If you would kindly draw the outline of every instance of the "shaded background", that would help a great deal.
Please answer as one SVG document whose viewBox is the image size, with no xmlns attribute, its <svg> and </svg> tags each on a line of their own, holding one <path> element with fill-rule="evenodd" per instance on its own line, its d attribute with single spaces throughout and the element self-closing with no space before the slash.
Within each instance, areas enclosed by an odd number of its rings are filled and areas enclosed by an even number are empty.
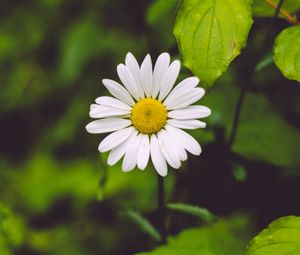
<svg viewBox="0 0 300 255">
<path fill-rule="evenodd" d="M 151 249 L 158 244 L 142 232 L 119 212 L 128 207 L 140 211 L 156 225 L 156 175 L 150 168 L 142 172 L 137 170 L 123 175 L 119 165 L 108 168 L 105 163 L 107 155 L 98 155 L 97 146 L 102 137 L 88 134 L 84 129 L 89 120 L 88 113 L 90 105 L 96 97 L 107 93 L 101 83 L 102 78 L 117 79 L 116 65 L 123 61 L 127 52 L 132 52 L 140 62 L 147 53 L 151 53 L 153 61 L 161 51 L 168 51 L 175 58 L 180 58 L 172 31 L 177 3 L 173 1 L 73 0 L 51 0 L 29 1 L 16 0 L 0 2 L 0 224 L 0 254 L 53 254 L 57 255 L 96 254 L 131 254 Z M 208 129 L 191 132 L 203 146 L 203 154 L 199 157 L 191 156 L 180 171 L 171 170 L 166 180 L 167 195 L 170 200 L 192 203 L 207 208 L 221 218 L 239 223 L 238 239 L 242 248 L 256 232 L 281 215 L 300 215 L 300 159 L 299 155 L 300 131 L 300 83 L 285 80 L 272 63 L 253 75 L 248 69 L 253 58 L 258 52 L 270 24 L 270 19 L 256 19 L 250 34 L 248 46 L 209 92 L 201 103 L 210 107 L 214 114 L 207 119 Z M 231 129 L 233 114 L 241 85 L 249 79 L 251 74 L 251 88 L 246 97 L 235 143 L 232 150 L 228 150 L 226 143 Z M 186 228 L 207 225 L 191 217 L 180 214 L 172 214 L 169 227 L 170 233 L 175 234 Z M 279 19 L 273 30 L 274 36 L 289 24 Z M 184 67 L 181 79 L 190 74 Z M 264 54 L 271 52 L 272 39 Z"/>
</svg>

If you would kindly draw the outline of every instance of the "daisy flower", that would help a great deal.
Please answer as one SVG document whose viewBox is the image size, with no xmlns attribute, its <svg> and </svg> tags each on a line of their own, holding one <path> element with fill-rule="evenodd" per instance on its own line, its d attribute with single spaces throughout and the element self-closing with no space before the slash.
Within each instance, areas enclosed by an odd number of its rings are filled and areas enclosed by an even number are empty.
<svg viewBox="0 0 300 255">
<path fill-rule="evenodd" d="M 181 161 L 187 160 L 187 152 L 196 155 L 201 154 L 201 148 L 197 141 L 182 129 L 189 129 L 204 128 L 207 124 L 197 119 L 209 116 L 211 112 L 209 108 L 199 105 L 191 105 L 201 99 L 205 93 L 204 88 L 197 87 L 199 80 L 196 76 L 185 79 L 174 87 L 177 78 L 180 70 L 180 61 L 176 60 L 170 64 L 170 57 L 168 53 L 162 53 L 158 58 L 153 68 L 149 53 L 145 58 L 140 66 L 132 54 L 128 53 L 125 60 L 125 64 L 119 64 L 116 69 L 123 86 L 114 80 L 106 79 L 101 80 L 113 97 L 103 95 L 95 100 L 96 104 L 91 105 L 89 114 L 91 118 L 98 119 L 89 123 L 86 127 L 87 132 L 95 134 L 110 133 L 99 145 L 98 150 L 102 152 L 110 151 L 108 158 L 108 165 L 115 165 L 123 156 L 122 169 L 125 173 L 137 167 L 143 171 L 149 162 L 150 158 L 157 172 L 162 176 L 166 176 L 168 171 L 168 165 L 177 170 L 181 165 Z"/>
</svg>

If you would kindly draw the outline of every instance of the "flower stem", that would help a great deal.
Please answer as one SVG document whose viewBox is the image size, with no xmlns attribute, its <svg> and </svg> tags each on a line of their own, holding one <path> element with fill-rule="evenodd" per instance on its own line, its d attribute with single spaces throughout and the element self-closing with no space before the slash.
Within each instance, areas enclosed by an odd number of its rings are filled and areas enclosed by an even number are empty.
<svg viewBox="0 0 300 255">
<path fill-rule="evenodd" d="M 280 0 L 277 6 L 272 20 L 264 42 L 257 55 L 257 56 L 250 67 L 250 78 L 248 81 L 244 81 L 241 90 L 236 106 L 233 119 L 232 129 L 230 135 L 229 134 L 228 144 L 227 144 L 229 149 L 231 148 L 235 141 L 239 122 L 242 108 L 244 101 L 246 93 L 251 83 L 251 77 L 253 76 L 255 68 L 256 65 L 259 61 L 264 55 L 267 48 L 269 44 L 271 35 L 272 35 L 272 30 L 275 23 L 275 20 L 278 18 L 279 12 L 284 0 Z"/>
<path fill-rule="evenodd" d="M 157 175 L 157 180 L 158 190 L 157 194 L 158 202 L 158 210 L 157 208 L 158 216 L 158 220 L 159 224 L 158 225 L 161 235 L 161 243 L 164 244 L 167 242 L 167 236 L 165 224 L 165 201 L 164 182 L 164 178 L 158 174 Z"/>
<path fill-rule="evenodd" d="M 229 138 L 228 143 L 228 148 L 230 149 L 232 146 L 234 144 L 237 132 L 237 129 L 239 122 L 240 117 L 243 104 L 247 89 L 246 83 L 243 83 L 238 100 L 236 106 L 235 110 L 234 115 L 233 121 L 232 128 Z"/>
</svg>

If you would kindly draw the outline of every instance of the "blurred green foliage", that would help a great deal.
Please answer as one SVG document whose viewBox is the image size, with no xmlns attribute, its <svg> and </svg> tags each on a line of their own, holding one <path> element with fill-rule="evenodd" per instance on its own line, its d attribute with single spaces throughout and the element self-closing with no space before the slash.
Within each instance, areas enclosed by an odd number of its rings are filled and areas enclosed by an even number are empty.
<svg viewBox="0 0 300 255">
<path fill-rule="evenodd" d="M 298 129 L 288 123 L 274 110 L 271 102 L 267 99 L 265 95 L 250 92 L 245 99 L 238 131 L 238 136 L 233 148 L 234 151 L 242 155 L 246 158 L 254 160 L 259 160 L 288 168 L 299 166 L 300 164 L 298 144 L 300 143 L 300 133 Z M 228 136 L 232 122 L 232 118 L 239 93 L 233 85 L 236 82 L 232 79 L 231 84 L 224 86 L 214 86 L 211 91 L 208 97 L 203 100 L 205 104 L 210 106 L 213 111 L 213 115 L 221 116 L 221 120 L 222 124 L 227 126 L 226 130 Z M 221 100 L 225 95 L 229 95 L 234 100 Z M 275 140 L 277 145 L 275 147 Z"/>
<path fill-rule="evenodd" d="M 140 63 L 148 51 L 155 59 L 161 51 L 169 51 L 174 58 L 179 58 L 175 37 L 171 34 L 179 1 L 138 1 L 108 0 L 94 1 L 64 0 L 14 1 L 0 2 L 0 76 L 1 80 L 0 105 L 0 255 L 37 255 L 132 254 L 151 250 L 159 244 L 118 212 L 126 208 L 138 211 L 155 226 L 157 222 L 156 207 L 156 176 L 151 168 L 124 174 L 119 164 L 113 167 L 106 167 L 106 154 L 100 156 L 96 150 L 101 137 L 87 134 L 84 128 L 88 121 L 89 106 L 96 97 L 107 93 L 101 83 L 102 78 L 117 79 L 115 68 L 124 58 L 127 52 L 132 51 Z M 300 214 L 300 209 L 295 194 L 299 193 L 300 92 L 298 82 L 285 80 L 272 63 L 257 71 L 243 108 L 236 141 L 231 152 L 227 150 L 226 144 L 231 128 L 236 101 L 242 84 L 248 77 L 248 64 L 262 44 L 270 19 L 265 18 L 256 20 L 243 54 L 233 62 L 229 69 L 217 82 L 201 103 L 210 107 L 214 114 L 207 120 L 209 128 L 191 132 L 202 145 L 204 154 L 199 157 L 190 157 L 181 170 L 171 171 L 166 180 L 167 200 L 176 203 L 184 202 L 207 208 L 222 219 L 212 225 L 202 222 L 192 216 L 168 210 L 171 235 L 169 245 L 156 248 L 152 254 L 186 254 L 241 254 L 252 234 L 277 217 L 288 214 Z M 277 34 L 288 25 L 280 19 L 272 31 Z M 191 74 L 189 70 L 183 68 L 181 79 Z"/>
<path fill-rule="evenodd" d="M 161 255 L 167 254 L 182 255 L 189 254 L 202 255 L 215 255 L 219 254 L 226 255 L 238 255 L 243 254 L 244 247 L 248 240 L 247 231 L 249 231 L 249 226 L 247 226 L 247 219 L 242 216 L 238 215 L 228 220 L 221 220 L 217 223 L 213 225 L 190 229 L 182 231 L 178 236 L 172 237 L 168 240 L 168 244 L 157 248 L 151 252 L 145 253 L 139 253 L 140 255 L 144 254 Z"/>
</svg>

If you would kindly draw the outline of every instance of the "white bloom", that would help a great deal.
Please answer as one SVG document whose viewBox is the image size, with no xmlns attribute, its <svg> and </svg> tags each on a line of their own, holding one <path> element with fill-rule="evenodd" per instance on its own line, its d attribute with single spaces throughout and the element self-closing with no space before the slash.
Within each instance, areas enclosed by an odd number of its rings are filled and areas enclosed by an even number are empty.
<svg viewBox="0 0 300 255">
<path fill-rule="evenodd" d="M 201 152 L 201 147 L 193 137 L 181 129 L 189 129 L 204 128 L 207 124 L 196 119 L 208 117 L 212 113 L 208 107 L 197 105 L 191 105 L 203 97 L 205 92 L 203 88 L 197 87 L 199 80 L 196 76 L 185 79 L 173 88 L 180 70 L 180 62 L 176 60 L 170 64 L 170 57 L 168 53 L 162 53 L 158 58 L 153 69 L 149 53 L 140 66 L 132 54 L 128 53 L 125 60 L 125 65 L 120 63 L 117 67 L 117 72 L 121 81 L 124 86 L 113 80 L 103 79 L 103 84 L 114 97 L 103 96 L 96 99 L 96 104 L 92 104 L 90 108 L 90 117 L 96 119 L 86 126 L 87 132 L 96 134 L 113 132 L 100 143 L 98 148 L 100 152 L 110 151 L 107 164 L 114 165 L 124 156 L 122 167 L 124 172 L 130 171 L 136 167 L 142 170 L 146 168 L 150 158 L 157 172 L 162 176 L 166 176 L 168 171 L 167 164 L 176 169 L 181 166 L 181 161 L 187 160 L 187 151 L 198 156 Z"/>
</svg>

